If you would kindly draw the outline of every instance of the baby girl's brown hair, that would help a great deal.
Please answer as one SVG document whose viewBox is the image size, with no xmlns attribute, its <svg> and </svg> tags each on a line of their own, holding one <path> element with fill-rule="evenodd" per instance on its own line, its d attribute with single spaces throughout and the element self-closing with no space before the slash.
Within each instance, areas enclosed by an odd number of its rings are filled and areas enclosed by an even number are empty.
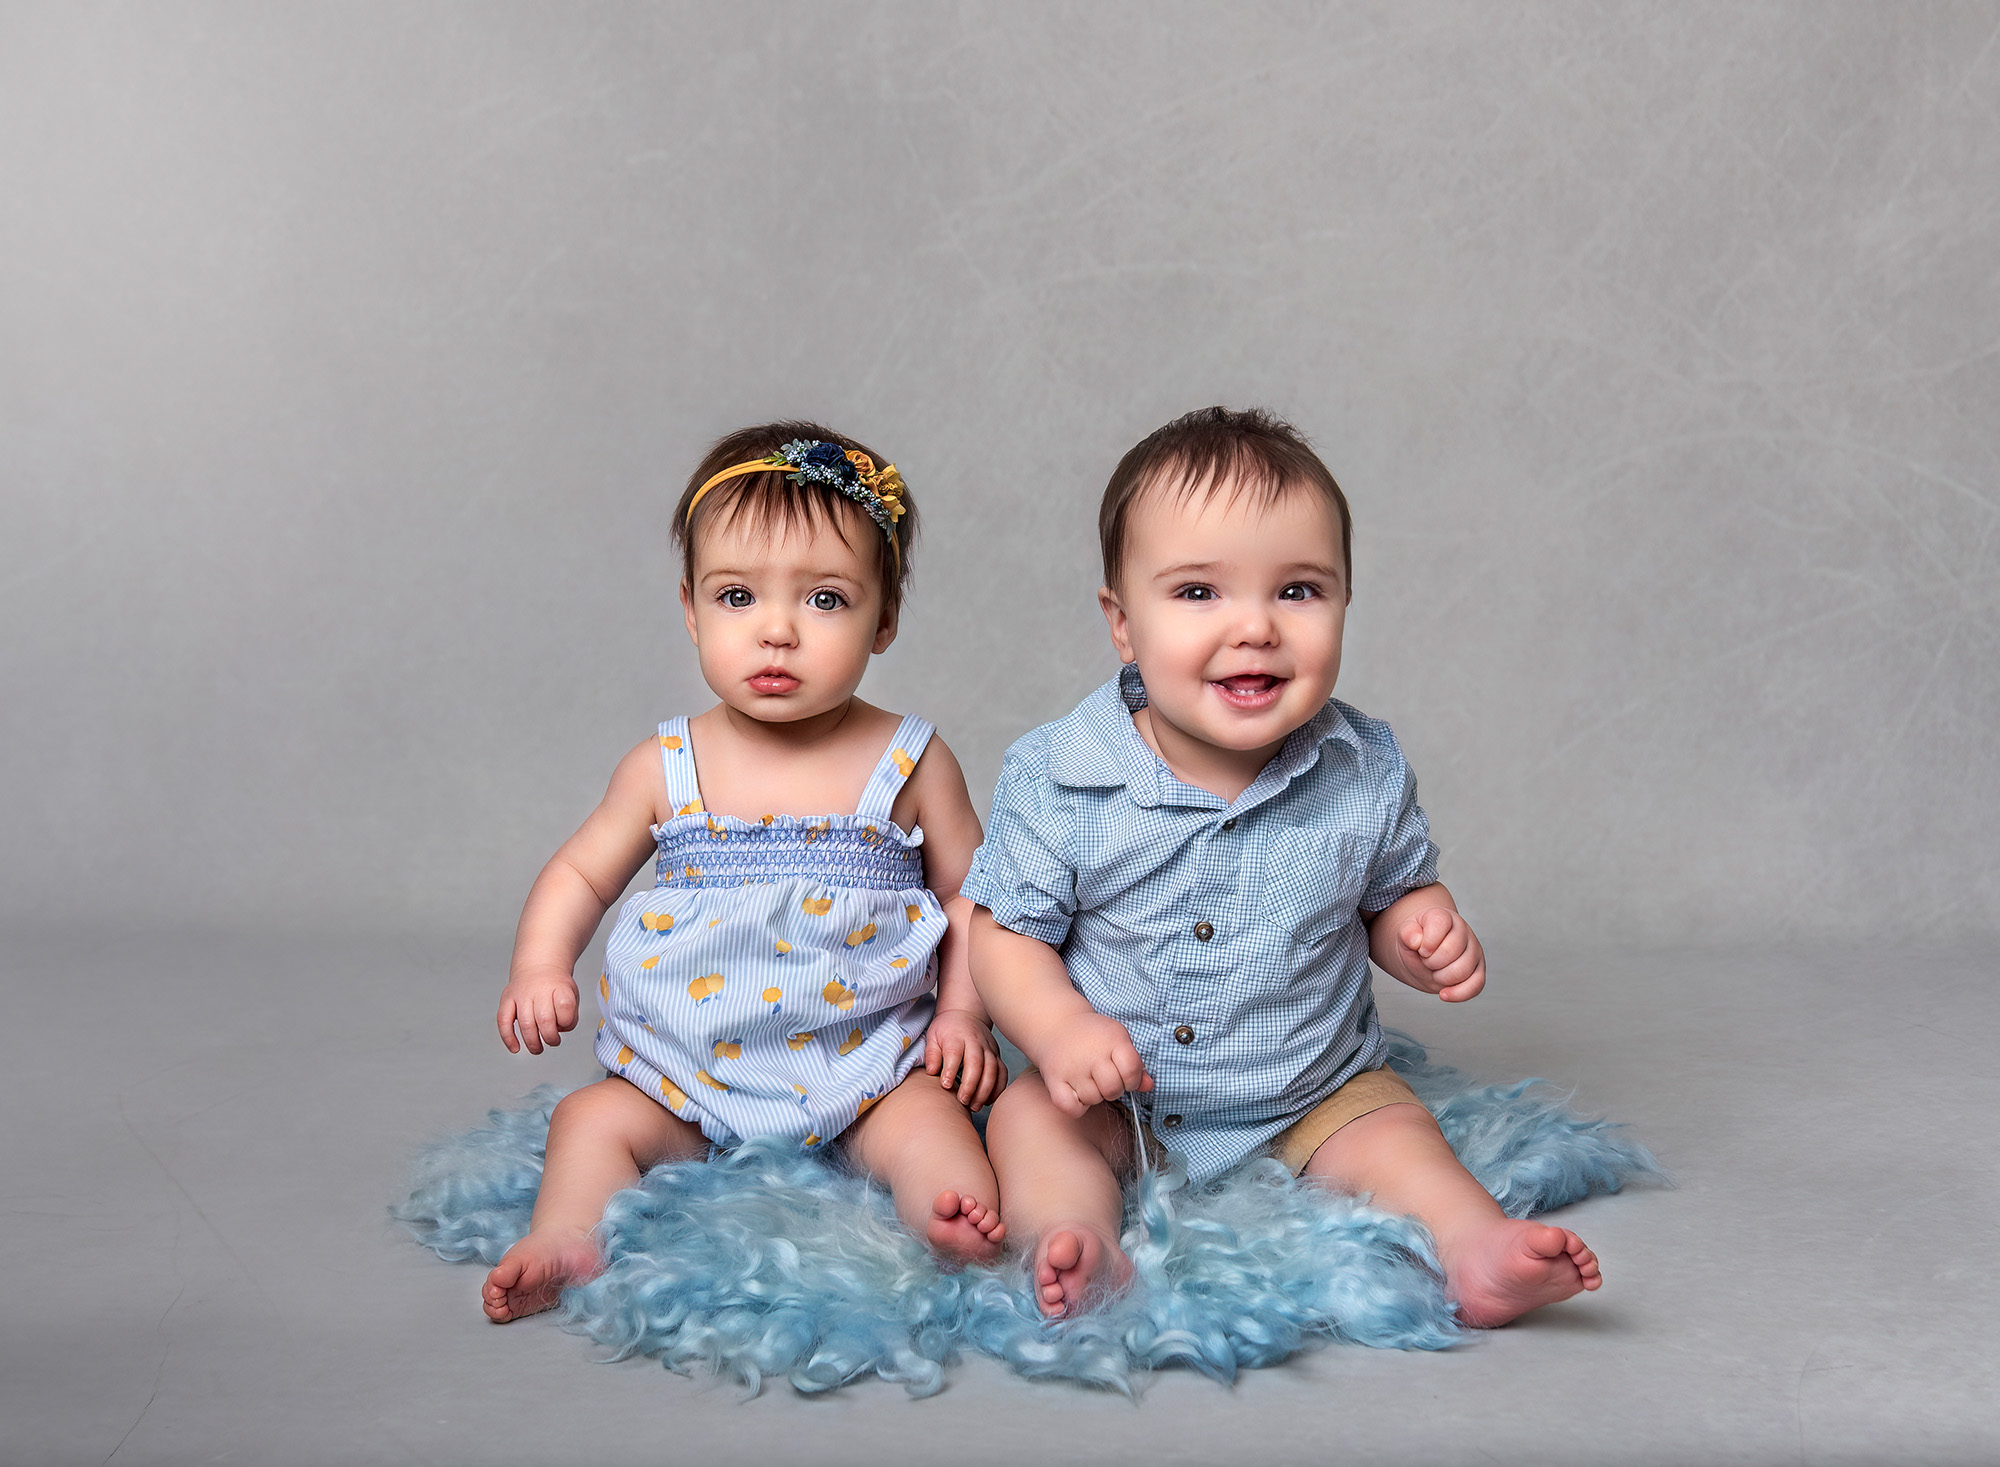
<svg viewBox="0 0 2000 1467">
<path fill-rule="evenodd" d="M 695 549 L 700 529 L 733 522 L 738 515 L 747 515 L 752 529 L 775 534 L 794 528 L 809 532 L 829 522 L 850 546 L 865 555 L 868 542 L 875 545 L 886 609 L 898 609 L 909 584 L 912 548 L 919 516 L 906 488 L 900 497 L 904 512 L 894 523 L 895 542 L 856 504 L 821 486 L 794 482 L 791 469 L 781 466 L 724 480 L 702 495 L 690 523 L 689 506 L 702 486 L 723 470 L 762 459 L 793 440 L 826 442 L 866 454 L 878 469 L 887 465 L 886 459 L 857 441 L 810 421 L 778 421 L 737 430 L 716 441 L 693 471 L 675 509 L 672 534 L 683 555 L 683 581 L 693 586 Z"/>
</svg>

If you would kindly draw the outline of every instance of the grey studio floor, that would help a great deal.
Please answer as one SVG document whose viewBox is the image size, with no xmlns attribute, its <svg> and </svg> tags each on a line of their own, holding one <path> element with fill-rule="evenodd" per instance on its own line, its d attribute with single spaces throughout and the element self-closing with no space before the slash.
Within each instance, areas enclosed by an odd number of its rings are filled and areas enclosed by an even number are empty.
<svg viewBox="0 0 2000 1467">
<path fill-rule="evenodd" d="M 4 947 L 15 1044 L 4 1071 L 6 1212 L 12 1267 L 0 1346 L 0 1454 L 17 1463 L 526 1463 L 586 1460 L 1001 1463 L 1027 1461 L 1553 1463 L 1973 1462 L 2000 1459 L 2000 1390 L 1995 1390 L 1995 1117 L 2000 1005 L 1990 953 L 1862 950 L 1548 952 L 1496 944 L 1494 989 L 1462 1010 L 1386 993 L 1385 1012 L 1448 1060 L 1492 1077 L 1547 1074 L 1574 1086 L 1579 1106 L 1631 1121 L 1671 1166 L 1679 1185 L 1589 1201 L 1564 1215 L 1605 1257 L 1606 1289 L 1439 1354 L 1328 1347 L 1224 1386 L 1183 1372 L 1161 1372 L 1132 1400 L 1020 1380 L 986 1359 L 963 1359 L 934 1399 L 873 1383 L 818 1399 L 673 1376 L 646 1359 L 606 1365 L 547 1318 L 496 1328 L 476 1308 L 477 1267 L 446 1265 L 412 1245 L 384 1214 L 419 1141 L 469 1124 L 544 1078 L 571 1084 L 592 1073 L 581 1043 L 534 1062 L 500 1050 L 487 1019 L 506 950 L 498 938 L 326 936 L 323 924 L 293 932 L 199 936 L 140 930 L 13 936 Z"/>
</svg>

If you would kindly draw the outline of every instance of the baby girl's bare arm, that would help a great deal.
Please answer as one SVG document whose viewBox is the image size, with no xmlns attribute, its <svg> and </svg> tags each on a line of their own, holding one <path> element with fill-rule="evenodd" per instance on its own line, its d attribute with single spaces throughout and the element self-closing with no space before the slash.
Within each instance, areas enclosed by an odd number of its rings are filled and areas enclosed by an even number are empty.
<svg viewBox="0 0 2000 1467">
<path fill-rule="evenodd" d="M 904 827 L 920 826 L 924 833 L 923 858 L 926 886 L 938 899 L 951 923 L 940 949 L 939 1010 L 962 1009 L 975 1013 L 981 1023 L 989 1022 L 986 1011 L 971 981 L 966 951 L 967 924 L 973 907 L 958 894 L 982 837 L 980 823 L 971 803 L 960 764 L 941 738 L 932 737 L 898 804 L 898 815 L 904 815 L 903 801 L 909 801 Z"/>
<path fill-rule="evenodd" d="M 908 823 L 922 827 L 926 885 L 940 901 L 949 923 L 938 952 L 939 974 L 936 1015 L 926 1036 L 925 1067 L 972 1109 L 982 1108 L 1006 1085 L 1007 1071 L 991 1032 L 989 1015 L 970 976 L 968 930 L 973 904 L 958 893 L 983 834 L 958 761 L 941 739 L 933 736 L 906 788 L 911 802 Z"/>
<path fill-rule="evenodd" d="M 1435 883 L 1413 890 L 1379 912 L 1365 918 L 1369 929 L 1371 960 L 1399 981 L 1449 1002 L 1463 1002 L 1476 996 L 1484 986 L 1486 974 L 1483 949 L 1443 884 Z"/>
<path fill-rule="evenodd" d="M 508 980 L 495 1018 L 503 1041 L 513 1053 L 524 1043 L 533 1054 L 560 1043 L 560 1034 L 575 1027 L 579 1002 L 572 970 L 609 906 L 616 900 L 654 846 L 650 825 L 665 817 L 666 796 L 657 741 L 649 738 L 624 756 L 614 773 L 602 802 L 547 863 L 533 885 L 520 918 Z"/>
</svg>

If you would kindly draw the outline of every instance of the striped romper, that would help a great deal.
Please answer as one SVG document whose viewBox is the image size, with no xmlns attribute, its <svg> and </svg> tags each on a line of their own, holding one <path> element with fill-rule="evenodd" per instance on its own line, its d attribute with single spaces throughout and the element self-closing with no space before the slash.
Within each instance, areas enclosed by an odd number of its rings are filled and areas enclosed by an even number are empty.
<svg viewBox="0 0 2000 1467">
<path fill-rule="evenodd" d="M 888 817 L 934 730 L 913 715 L 904 719 L 875 769 L 854 815 L 766 816 L 755 822 L 708 814 L 703 807 L 685 716 L 659 725 L 659 742 L 673 817 L 652 828 L 658 849 L 656 885 L 627 899 L 608 939 L 595 1053 L 601 1062 L 723 1146 L 758 1137 L 783 1136 L 813 1147 L 831 1140 L 905 1077 L 923 1056 L 919 1042 L 934 1012 L 935 953 L 948 925 L 939 903 L 924 886 L 920 828 L 905 835 Z"/>
</svg>

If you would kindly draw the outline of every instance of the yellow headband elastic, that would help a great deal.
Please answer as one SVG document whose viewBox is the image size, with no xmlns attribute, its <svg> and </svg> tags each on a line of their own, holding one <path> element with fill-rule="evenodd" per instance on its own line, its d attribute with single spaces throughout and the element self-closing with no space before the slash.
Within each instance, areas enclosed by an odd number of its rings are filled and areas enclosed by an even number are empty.
<svg viewBox="0 0 2000 1467">
<path fill-rule="evenodd" d="M 687 511 L 687 523 L 691 524 L 695 508 L 710 489 L 716 485 L 729 479 L 756 472 L 773 472 L 779 467 L 764 460 L 756 460 L 735 465 L 712 476 L 700 486 L 690 500 Z"/>
<path fill-rule="evenodd" d="M 868 455 L 857 450 L 840 450 L 843 466 L 851 469 L 851 478 L 806 460 L 806 453 L 817 447 L 838 447 L 801 440 L 788 444 L 761 459 L 739 463 L 712 475 L 690 497 L 684 523 L 690 527 L 697 505 L 714 486 L 733 478 L 759 472 L 785 472 L 797 483 L 817 483 L 860 504 L 888 538 L 896 564 L 900 565 L 900 543 L 894 527 L 906 511 L 901 501 L 903 486 L 899 472 L 892 463 L 877 471 Z"/>
</svg>

